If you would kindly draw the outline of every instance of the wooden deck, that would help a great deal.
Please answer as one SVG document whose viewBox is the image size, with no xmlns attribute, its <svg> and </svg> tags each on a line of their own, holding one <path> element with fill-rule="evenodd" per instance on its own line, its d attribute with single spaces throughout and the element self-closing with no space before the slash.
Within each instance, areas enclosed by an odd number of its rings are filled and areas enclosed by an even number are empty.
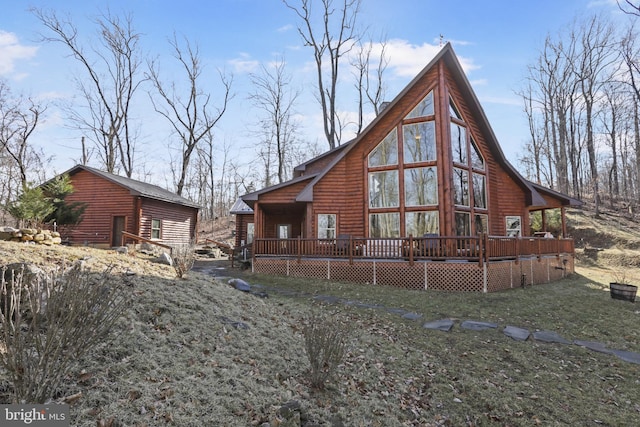
<svg viewBox="0 0 640 427">
<path fill-rule="evenodd" d="M 533 237 L 518 238 L 499 236 L 478 237 L 438 237 L 387 239 L 348 238 L 338 239 L 256 239 L 253 244 L 253 258 L 252 267 L 255 272 L 276 275 L 313 278 L 378 285 L 387 285 L 412 289 L 433 289 L 447 291 L 491 292 L 552 282 L 574 273 L 574 243 L 572 239 L 553 239 Z"/>
<path fill-rule="evenodd" d="M 272 256 L 298 258 L 382 259 L 391 260 L 404 260 L 410 262 L 424 260 L 457 260 L 482 263 L 491 261 L 545 256 L 567 254 L 574 254 L 575 250 L 573 239 L 555 239 L 535 237 L 527 237 L 521 238 L 501 236 L 485 236 L 481 237 L 433 237 L 385 239 L 361 238 L 348 237 L 333 239 L 255 239 L 253 246 L 253 256 L 258 257 Z"/>
</svg>

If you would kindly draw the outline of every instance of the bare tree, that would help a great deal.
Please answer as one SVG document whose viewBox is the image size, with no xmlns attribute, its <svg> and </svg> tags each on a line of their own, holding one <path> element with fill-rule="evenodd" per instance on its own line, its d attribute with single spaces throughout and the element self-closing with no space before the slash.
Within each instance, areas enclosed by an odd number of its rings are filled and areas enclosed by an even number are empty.
<svg viewBox="0 0 640 427">
<path fill-rule="evenodd" d="M 380 48 L 380 53 L 377 59 L 377 63 L 372 68 L 372 56 L 374 48 L 374 43 L 370 41 L 366 43 L 360 44 L 352 64 L 355 70 L 356 83 L 356 87 L 358 95 L 358 120 L 356 133 L 359 134 L 362 130 L 364 126 L 364 106 L 366 101 L 372 106 L 375 116 L 379 114 L 381 105 L 384 100 L 385 90 L 383 75 L 389 62 L 386 56 L 386 40 L 379 42 Z"/>
<path fill-rule="evenodd" d="M 185 96 L 179 94 L 179 87 L 176 83 L 166 84 L 161 80 L 157 63 L 151 62 L 147 75 L 160 97 L 162 104 L 156 101 L 150 93 L 150 97 L 156 111 L 167 120 L 180 140 L 181 146 L 181 157 L 174 182 L 177 194 L 181 196 L 187 178 L 191 157 L 199 142 L 208 135 L 224 114 L 231 96 L 231 89 L 232 79 L 219 72 L 224 91 L 219 107 L 214 107 L 210 104 L 211 100 L 211 94 L 203 92 L 202 86 L 203 68 L 198 48 L 185 39 L 185 44 L 181 47 L 175 35 L 169 42 L 173 50 L 173 55 L 179 62 L 186 76 Z"/>
<path fill-rule="evenodd" d="M 75 81 L 85 101 L 88 113 L 84 114 L 79 109 L 71 109 L 70 114 L 78 128 L 91 134 L 93 141 L 97 146 L 100 159 L 108 172 L 115 172 L 120 166 L 130 178 L 134 169 L 135 145 L 135 133 L 131 118 L 132 101 L 141 81 L 139 74 L 141 59 L 139 43 L 141 35 L 135 31 L 131 16 L 119 17 L 108 12 L 98 17 L 95 21 L 98 31 L 99 43 L 88 49 L 83 46 L 76 27 L 69 18 L 62 19 L 53 11 L 33 8 L 32 12 L 53 35 L 43 37 L 44 41 L 60 43 L 66 47 L 80 64 L 85 73 L 85 77 L 76 77 Z"/>
<path fill-rule="evenodd" d="M 40 161 L 34 149 L 29 143 L 30 138 L 39 123 L 42 114 L 46 111 L 46 107 L 37 103 L 31 98 L 22 96 L 14 97 L 6 81 L 0 80 L 0 155 L 4 160 L 0 166 L 6 173 L 17 169 L 17 181 L 20 185 L 13 190 L 21 190 L 27 187 L 29 167 Z M 6 197 L 11 197 L 11 186 L 13 179 L 9 179 Z"/>
<path fill-rule="evenodd" d="M 636 173 L 635 186 L 640 193 L 640 121 L 638 111 L 638 106 L 640 103 L 640 43 L 637 42 L 638 35 L 632 26 L 622 39 L 620 44 L 622 60 L 625 67 L 627 78 L 623 81 L 626 81 L 632 90 L 635 100 L 636 101 L 631 104 L 635 106 L 633 113 L 634 142 L 633 146 L 635 150 L 635 165 Z"/>
<path fill-rule="evenodd" d="M 260 121 L 260 132 L 267 146 L 267 150 L 261 150 L 261 154 L 266 165 L 266 176 L 269 181 L 272 146 L 275 151 L 277 170 L 277 178 L 279 183 L 284 182 L 288 177 L 286 168 L 291 147 L 296 141 L 297 124 L 294 118 L 295 110 L 295 103 L 300 91 L 291 87 L 291 76 L 285 72 L 285 58 L 281 58 L 270 66 L 261 65 L 260 74 L 251 74 L 250 78 L 255 89 L 250 97 L 256 107 L 265 114 Z"/>
<path fill-rule="evenodd" d="M 361 0 L 341 0 L 340 10 L 336 11 L 333 4 L 335 0 L 321 0 L 322 7 L 321 12 L 317 15 L 311 10 L 312 0 L 299 0 L 299 6 L 292 6 L 291 1 L 283 0 L 284 4 L 296 13 L 303 22 L 298 27 L 298 31 L 305 45 L 313 48 L 317 75 L 318 90 L 317 95 L 322 108 L 324 133 L 331 150 L 340 144 L 342 126 L 337 113 L 337 87 L 341 61 L 342 57 L 350 51 L 358 40 L 356 21 L 358 16 Z M 328 60 L 328 67 L 324 64 Z"/>
<path fill-rule="evenodd" d="M 609 24 L 594 16 L 581 29 L 580 34 L 581 50 L 574 68 L 581 90 L 582 100 L 585 106 L 585 120 L 586 142 L 595 206 L 595 214 L 599 213 L 600 198 L 598 176 L 598 165 L 596 153 L 594 134 L 594 108 L 597 101 L 597 97 L 604 83 L 609 80 L 612 75 L 610 68 L 617 61 L 615 49 L 613 49 L 613 27 Z"/>
<path fill-rule="evenodd" d="M 640 16 L 640 2 L 635 2 L 631 0 L 616 0 L 618 7 L 625 13 L 633 15 Z"/>
</svg>

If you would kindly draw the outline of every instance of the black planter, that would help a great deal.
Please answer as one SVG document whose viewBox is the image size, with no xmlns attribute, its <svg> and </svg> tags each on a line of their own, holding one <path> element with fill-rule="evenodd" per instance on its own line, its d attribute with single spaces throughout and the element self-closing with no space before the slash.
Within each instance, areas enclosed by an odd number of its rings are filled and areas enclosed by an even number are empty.
<svg viewBox="0 0 640 427">
<path fill-rule="evenodd" d="M 636 295 L 637 291 L 637 286 L 633 285 L 612 282 L 610 285 L 610 292 L 611 298 L 615 299 L 628 301 L 635 302 Z"/>
</svg>

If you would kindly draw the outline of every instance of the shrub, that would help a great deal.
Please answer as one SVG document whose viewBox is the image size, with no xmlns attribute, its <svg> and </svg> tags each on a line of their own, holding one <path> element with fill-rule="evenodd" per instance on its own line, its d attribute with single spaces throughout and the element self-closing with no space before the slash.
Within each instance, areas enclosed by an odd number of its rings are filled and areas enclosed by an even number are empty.
<svg viewBox="0 0 640 427">
<path fill-rule="evenodd" d="M 335 316 L 323 316 L 315 314 L 307 319 L 302 329 L 305 341 L 306 352 L 310 363 L 310 377 L 311 385 L 318 389 L 323 389 L 327 381 L 335 378 L 338 366 L 342 363 L 346 355 L 347 349 L 347 343 L 351 333 L 350 327 Z"/>
<path fill-rule="evenodd" d="M 0 276 L 0 294 L 3 298 L 1 331 L 0 366 L 4 368 L 12 385 L 15 402 L 43 403 L 52 398 L 63 380 L 69 374 L 75 360 L 89 351 L 104 339 L 125 308 L 127 297 L 121 290 L 122 285 L 114 280 L 110 268 L 101 274 L 93 274 L 76 267 L 64 273 L 55 272 L 38 275 L 24 274 L 24 267 L 21 272 L 9 271 L 3 267 Z"/>
<path fill-rule="evenodd" d="M 195 261 L 195 242 L 189 242 L 189 243 L 178 245 L 172 247 L 172 264 L 176 272 L 178 278 L 183 278 L 187 272 L 191 270 Z"/>
</svg>

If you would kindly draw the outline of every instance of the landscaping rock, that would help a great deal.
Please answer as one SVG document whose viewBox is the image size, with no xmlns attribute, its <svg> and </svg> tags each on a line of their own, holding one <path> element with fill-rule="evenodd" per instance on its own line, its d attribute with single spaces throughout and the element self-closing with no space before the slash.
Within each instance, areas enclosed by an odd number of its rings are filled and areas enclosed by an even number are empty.
<svg viewBox="0 0 640 427">
<path fill-rule="evenodd" d="M 538 341 L 550 343 L 571 344 L 571 342 L 567 340 L 555 332 L 549 331 L 537 331 L 533 333 L 533 338 Z"/>
<path fill-rule="evenodd" d="M 611 350 L 611 354 L 612 353 L 622 360 L 626 362 L 637 364 L 640 364 L 640 354 L 634 352 L 622 350 Z"/>
<path fill-rule="evenodd" d="M 423 324 L 423 327 L 427 329 L 438 330 L 448 332 L 450 331 L 454 324 L 454 321 L 450 319 L 441 319 Z"/>
<path fill-rule="evenodd" d="M 164 252 L 159 257 L 155 259 L 156 262 L 167 265 L 172 266 L 173 264 L 172 258 L 171 257 L 168 253 Z"/>
<path fill-rule="evenodd" d="M 505 335 L 517 341 L 526 341 L 530 335 L 530 332 L 526 329 L 521 328 L 513 326 L 506 326 L 503 331 Z"/>
<path fill-rule="evenodd" d="M 421 314 L 417 313 L 410 312 L 403 315 L 402 318 L 410 320 L 417 320 L 421 318 L 422 316 Z"/>
<path fill-rule="evenodd" d="M 249 329 L 249 325 L 243 322 L 239 321 L 235 321 L 225 316 L 219 316 L 219 318 L 222 322 L 223 323 L 231 326 L 237 329 L 241 329 L 245 330 Z"/>
<path fill-rule="evenodd" d="M 588 341 L 574 340 L 574 344 L 580 346 L 584 347 L 590 350 L 602 353 L 608 354 L 612 354 L 612 350 L 608 349 L 603 343 Z"/>
<path fill-rule="evenodd" d="M 495 329 L 499 326 L 495 323 L 476 321 L 471 320 L 467 320 L 462 322 L 461 327 L 468 330 L 480 331 L 488 329 Z"/>
<path fill-rule="evenodd" d="M 236 289 L 243 292 L 250 292 L 251 290 L 251 286 L 245 281 L 241 279 L 231 279 L 228 283 Z"/>
</svg>

